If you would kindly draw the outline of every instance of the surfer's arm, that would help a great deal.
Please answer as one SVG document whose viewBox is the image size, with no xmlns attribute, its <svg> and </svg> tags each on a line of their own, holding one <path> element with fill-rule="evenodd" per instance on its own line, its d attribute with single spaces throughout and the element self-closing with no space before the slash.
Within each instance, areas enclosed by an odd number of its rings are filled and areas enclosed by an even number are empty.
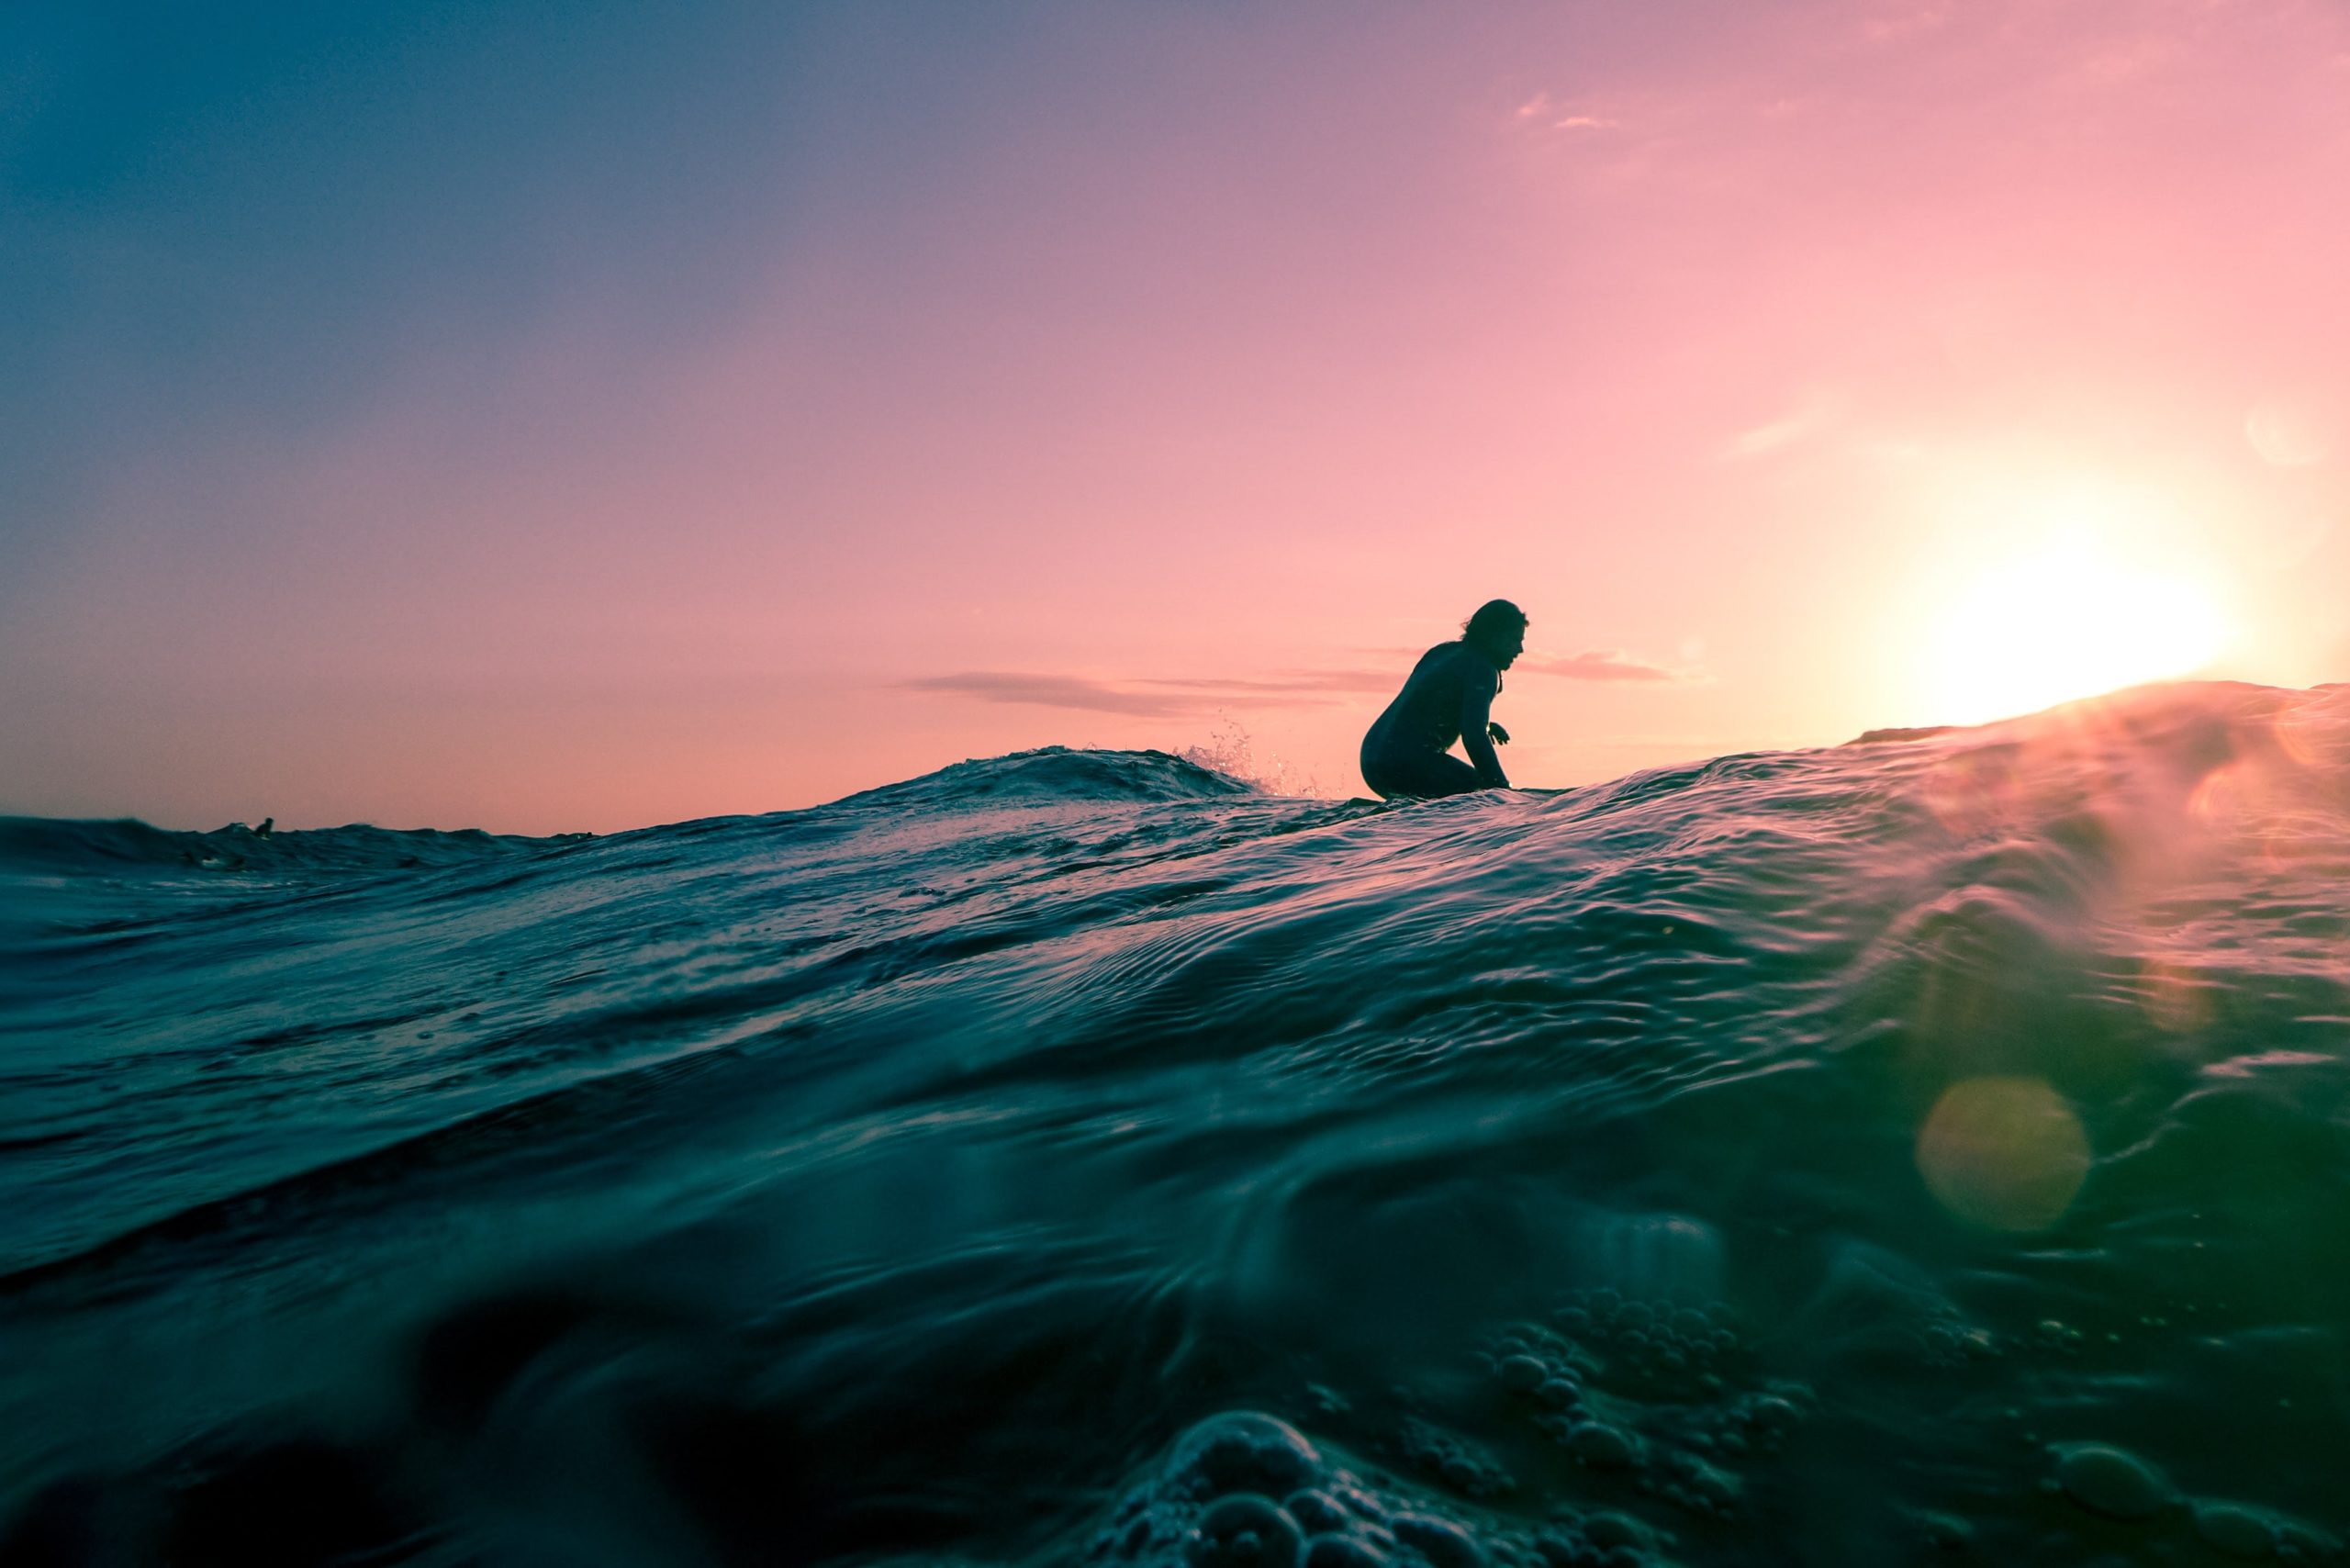
<svg viewBox="0 0 2350 1568">
<path fill-rule="evenodd" d="M 1502 768 L 1488 729 L 1493 687 L 1490 676 L 1482 678 L 1472 670 L 1462 682 L 1463 695 L 1460 727 L 1462 744 L 1483 788 L 1509 788 L 1508 779 Z"/>
</svg>

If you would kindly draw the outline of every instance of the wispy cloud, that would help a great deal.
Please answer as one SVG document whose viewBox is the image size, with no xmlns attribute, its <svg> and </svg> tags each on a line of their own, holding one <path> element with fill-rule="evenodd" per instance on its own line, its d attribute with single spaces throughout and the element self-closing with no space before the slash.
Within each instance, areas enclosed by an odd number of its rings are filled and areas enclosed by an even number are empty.
<svg viewBox="0 0 2350 1568">
<path fill-rule="evenodd" d="M 1394 673 L 1366 670 L 1285 671 L 1271 678 L 1160 678 L 1140 680 L 1140 685 L 1206 691 L 1280 692 L 1383 690 L 1400 684 L 1400 677 Z"/>
<path fill-rule="evenodd" d="M 1687 674 L 1634 658 L 1617 651 L 1588 651 L 1569 656 L 1521 657 L 1513 669 L 1585 681 L 1680 681 L 1693 678 Z"/>
<path fill-rule="evenodd" d="M 1621 129 L 1617 119 L 1575 108 L 1554 101 L 1548 91 L 1538 93 L 1516 108 L 1514 116 L 1520 123 L 1539 129 L 1544 128 L 1560 130 L 1597 130 Z"/>
<path fill-rule="evenodd" d="M 1196 716 L 1225 709 L 1326 706 L 1333 700 L 1326 693 L 1377 690 L 1396 683 L 1396 678 L 1364 671 L 1289 671 L 1268 678 L 1148 678 L 1114 681 L 1091 678 L 1017 672 L 969 671 L 913 678 L 897 683 L 901 689 L 943 693 L 993 703 L 1114 713 L 1138 717 Z"/>
<path fill-rule="evenodd" d="M 1907 4 L 1896 2 L 1871 7 L 1861 22 L 1863 35 L 1870 43 L 1878 44 L 1908 39 L 1913 36 L 1940 29 L 1950 20 L 1950 6 L 1936 0 L 1922 4 Z"/>
<path fill-rule="evenodd" d="M 1737 434 L 1724 444 L 1716 454 L 1720 461 L 1739 461 L 1761 457 L 1789 447 L 1842 423 L 1849 411 L 1849 399 L 1841 392 L 1817 388 L 1805 394 L 1793 409 L 1778 417 Z"/>
</svg>

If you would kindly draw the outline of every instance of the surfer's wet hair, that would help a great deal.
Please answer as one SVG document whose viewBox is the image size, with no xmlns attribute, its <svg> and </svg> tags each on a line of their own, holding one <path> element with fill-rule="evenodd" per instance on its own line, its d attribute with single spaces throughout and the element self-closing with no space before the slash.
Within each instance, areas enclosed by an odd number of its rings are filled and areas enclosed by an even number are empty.
<svg viewBox="0 0 2350 1568">
<path fill-rule="evenodd" d="M 1468 642 L 1483 644 L 1500 640 L 1514 633 L 1522 633 L 1529 623 L 1528 617 L 1508 599 L 1495 599 L 1482 605 L 1463 625 L 1464 637 Z"/>
</svg>

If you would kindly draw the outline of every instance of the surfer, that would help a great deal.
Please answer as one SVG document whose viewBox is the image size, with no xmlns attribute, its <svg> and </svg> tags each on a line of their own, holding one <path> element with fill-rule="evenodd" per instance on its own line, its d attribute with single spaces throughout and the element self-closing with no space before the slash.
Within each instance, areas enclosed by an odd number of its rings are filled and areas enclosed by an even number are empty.
<svg viewBox="0 0 2350 1568">
<path fill-rule="evenodd" d="M 1509 741 L 1506 730 L 1488 719 L 1490 702 L 1501 688 L 1500 675 L 1523 650 L 1528 618 L 1513 602 L 1497 599 L 1481 606 L 1465 624 L 1463 638 L 1436 645 L 1421 656 L 1399 694 L 1373 723 L 1362 743 L 1359 763 L 1367 784 L 1383 798 L 1441 796 L 1510 786 L 1494 748 Z M 1460 739 L 1471 760 L 1465 762 L 1449 753 L 1453 741 Z"/>
</svg>

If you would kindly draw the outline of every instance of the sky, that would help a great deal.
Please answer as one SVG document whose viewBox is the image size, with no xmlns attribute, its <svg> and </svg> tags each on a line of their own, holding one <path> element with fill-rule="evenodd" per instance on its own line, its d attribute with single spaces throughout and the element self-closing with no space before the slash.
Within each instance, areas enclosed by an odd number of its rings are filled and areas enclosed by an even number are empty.
<svg viewBox="0 0 2350 1568">
<path fill-rule="evenodd" d="M 1047 745 L 1202 749 L 1299 791 L 1360 794 L 1355 745 L 1418 654 L 1494 595 L 1528 611 L 1528 649 L 1495 704 L 1516 783 L 1558 788 L 1725 752 L 1834 744 L 1871 728 L 1982 721 L 2148 678 L 2350 680 L 2350 16 L 2345 0 L 1660 0 L 1480 6 L 1228 3 L 50 6 L 0 9 L 0 812 L 210 828 L 230 820 L 575 832 L 803 806 L 964 759 Z"/>
</svg>

